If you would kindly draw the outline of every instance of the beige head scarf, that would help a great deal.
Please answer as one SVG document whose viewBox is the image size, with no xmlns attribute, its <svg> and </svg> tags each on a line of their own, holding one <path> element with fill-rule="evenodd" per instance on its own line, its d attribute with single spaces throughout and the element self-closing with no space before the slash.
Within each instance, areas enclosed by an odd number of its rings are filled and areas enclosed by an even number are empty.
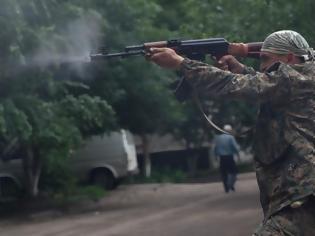
<svg viewBox="0 0 315 236">
<path fill-rule="evenodd" d="M 288 30 L 281 30 L 283 31 L 278 31 L 271 34 L 267 37 L 263 43 L 261 50 L 263 52 L 268 52 L 278 54 L 285 54 L 292 53 L 297 56 L 302 57 L 303 57 L 305 61 L 311 60 L 315 59 L 314 51 L 313 49 L 309 47 L 309 45 L 302 35 L 294 31 Z"/>
</svg>

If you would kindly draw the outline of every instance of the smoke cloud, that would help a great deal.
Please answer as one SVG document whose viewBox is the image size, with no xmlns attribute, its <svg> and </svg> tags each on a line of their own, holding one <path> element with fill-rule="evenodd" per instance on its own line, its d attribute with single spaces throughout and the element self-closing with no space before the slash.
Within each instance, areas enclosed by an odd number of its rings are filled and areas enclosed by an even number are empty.
<svg viewBox="0 0 315 236">
<path fill-rule="evenodd" d="M 102 21 L 102 17 L 98 14 L 94 12 L 93 14 L 88 14 L 67 24 L 63 30 L 58 33 L 54 33 L 47 39 L 42 41 L 42 43 L 32 56 L 28 57 L 27 64 L 33 66 L 45 67 L 53 65 L 58 65 L 67 63 L 72 68 L 79 74 L 83 74 L 82 64 L 85 64 L 90 61 L 89 56 L 91 50 L 98 48 L 102 37 L 101 29 Z"/>
</svg>

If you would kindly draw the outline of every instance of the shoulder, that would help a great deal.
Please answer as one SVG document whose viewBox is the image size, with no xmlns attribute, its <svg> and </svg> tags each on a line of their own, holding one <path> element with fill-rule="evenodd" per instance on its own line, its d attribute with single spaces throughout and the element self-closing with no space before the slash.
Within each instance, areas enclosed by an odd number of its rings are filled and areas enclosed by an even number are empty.
<svg viewBox="0 0 315 236">
<path fill-rule="evenodd" d="M 230 134 L 222 134 L 222 139 L 226 140 L 230 140 L 228 141 L 233 140 L 234 140 L 234 137 Z"/>
<path fill-rule="evenodd" d="M 220 134 L 216 135 L 214 139 L 216 140 L 214 141 L 220 141 L 226 139 L 226 134 Z"/>
<path fill-rule="evenodd" d="M 304 81 L 308 78 L 303 71 L 306 65 L 304 64 L 295 65 L 291 65 L 279 62 L 272 64 L 268 69 L 267 69 L 265 73 L 270 81 L 274 80 L 278 81 L 276 82 L 283 85 L 284 84 L 291 85 L 293 81 Z M 315 72 L 315 70 L 312 71 Z"/>
<path fill-rule="evenodd" d="M 315 62 L 311 61 L 312 62 L 305 62 L 307 63 L 293 65 L 292 68 L 300 74 L 306 76 L 315 77 Z"/>
<path fill-rule="evenodd" d="M 228 139 L 234 141 L 235 141 L 235 137 L 232 135 L 228 135 Z"/>
<path fill-rule="evenodd" d="M 314 62 L 310 62 L 292 65 L 287 64 L 279 62 L 276 62 L 267 69 L 266 74 L 269 75 L 282 76 L 282 77 L 302 79 L 306 79 L 302 77 L 315 77 L 315 64 Z"/>
<path fill-rule="evenodd" d="M 223 134 L 217 134 L 219 135 L 215 135 L 214 139 L 217 140 L 223 137 Z"/>
</svg>

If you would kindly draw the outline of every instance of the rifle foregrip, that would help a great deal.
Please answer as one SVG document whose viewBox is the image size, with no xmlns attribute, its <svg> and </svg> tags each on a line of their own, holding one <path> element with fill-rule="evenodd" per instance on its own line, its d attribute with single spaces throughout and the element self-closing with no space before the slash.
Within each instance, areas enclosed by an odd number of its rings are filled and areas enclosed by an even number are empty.
<svg viewBox="0 0 315 236">
<path fill-rule="evenodd" d="M 161 47 L 167 47 L 168 43 L 167 41 L 158 41 L 156 42 L 152 42 L 144 43 L 144 48 L 147 49 L 154 47 L 160 48 Z"/>
<path fill-rule="evenodd" d="M 239 57 L 246 57 L 259 58 L 260 54 L 260 50 L 262 45 L 262 42 L 254 42 L 252 43 L 230 43 L 228 49 L 228 54 Z"/>
</svg>

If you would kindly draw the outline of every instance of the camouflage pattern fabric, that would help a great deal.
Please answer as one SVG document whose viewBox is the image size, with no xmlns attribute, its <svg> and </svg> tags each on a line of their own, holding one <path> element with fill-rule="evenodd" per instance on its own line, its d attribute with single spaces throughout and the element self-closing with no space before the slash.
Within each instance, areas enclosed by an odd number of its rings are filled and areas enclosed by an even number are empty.
<svg viewBox="0 0 315 236">
<path fill-rule="evenodd" d="M 245 74 L 234 74 L 228 71 L 224 71 L 201 62 L 185 59 L 181 65 L 180 72 L 187 82 L 205 99 L 238 99 L 258 104 L 260 108 L 254 132 L 254 155 L 257 179 L 260 190 L 260 196 L 266 222 L 273 215 L 294 202 L 307 196 L 314 194 L 315 190 L 315 65 L 313 61 L 297 65 L 290 65 L 279 63 L 266 73 L 260 73 L 248 68 L 243 69 Z"/>
<path fill-rule="evenodd" d="M 290 207 L 287 207 L 282 210 L 269 218 L 268 220 L 259 226 L 253 236 L 315 236 L 315 229 L 314 225 L 315 221 L 315 202 L 314 198 L 310 198 L 300 207 L 295 209 Z"/>
</svg>

